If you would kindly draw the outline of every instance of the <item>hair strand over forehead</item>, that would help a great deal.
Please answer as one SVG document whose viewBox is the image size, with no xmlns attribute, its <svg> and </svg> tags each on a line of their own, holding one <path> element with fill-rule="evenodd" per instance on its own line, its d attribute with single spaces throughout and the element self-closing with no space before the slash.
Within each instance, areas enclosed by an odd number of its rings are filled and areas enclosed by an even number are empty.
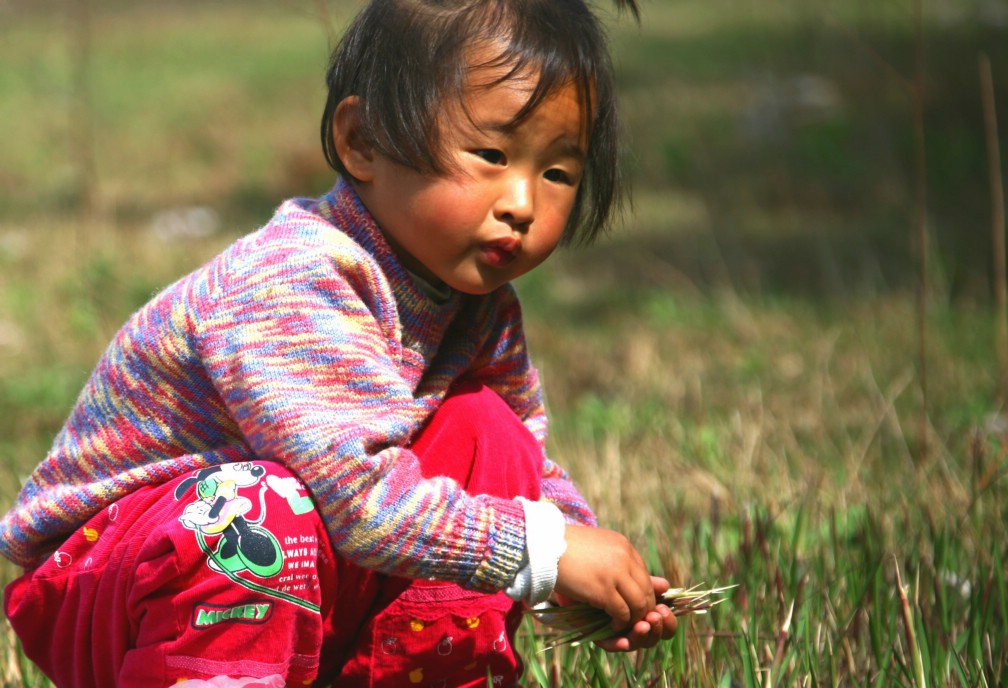
<svg viewBox="0 0 1008 688">
<path fill-rule="evenodd" d="M 339 173 L 350 177 L 335 149 L 332 130 L 336 108 L 346 97 L 358 97 L 361 135 L 383 156 L 423 173 L 440 174 L 447 172 L 440 121 L 447 106 L 463 103 L 470 70 L 485 66 L 505 68 L 503 80 L 533 75 L 536 85 L 513 123 L 518 124 L 559 89 L 573 84 L 581 100 L 588 143 L 585 169 L 564 237 L 563 243 L 589 243 L 610 224 L 620 209 L 624 194 L 619 165 L 619 132 L 614 84 L 606 37 L 601 25 L 584 0 L 371 0 L 354 20 L 332 54 L 327 74 L 328 97 L 321 124 L 322 146 L 328 162 Z M 618 8 L 639 17 L 636 0 L 613 0 Z"/>
</svg>

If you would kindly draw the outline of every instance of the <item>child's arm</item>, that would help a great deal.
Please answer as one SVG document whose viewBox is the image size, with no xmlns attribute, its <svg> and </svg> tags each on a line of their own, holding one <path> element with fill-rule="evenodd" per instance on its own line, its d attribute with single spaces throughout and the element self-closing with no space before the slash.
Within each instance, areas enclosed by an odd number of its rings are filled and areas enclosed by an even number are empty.
<svg viewBox="0 0 1008 688">
<path fill-rule="evenodd" d="M 596 517 L 586 501 L 563 468 L 547 457 L 544 461 L 541 487 L 543 499 L 556 505 L 564 515 L 568 522 L 580 525 L 591 526 L 597 525 Z"/>
<path fill-rule="evenodd" d="M 526 343 L 520 302 L 512 287 L 504 287 L 493 302 L 489 300 L 485 303 L 496 310 L 476 319 L 490 325 L 490 329 L 479 333 L 479 352 L 467 377 L 493 389 L 505 400 L 540 444 L 544 453 L 541 483 L 541 499 L 557 506 L 568 522 L 583 525 L 596 525 L 595 515 L 564 469 L 546 456 L 547 417 L 540 378 L 530 359 Z"/>
<path fill-rule="evenodd" d="M 639 554 L 623 535 L 594 527 L 597 519 L 565 470 L 544 455 L 540 499 L 558 508 L 567 524 L 561 524 L 555 536 L 562 546 L 566 538 L 566 552 L 555 569 L 554 590 L 563 598 L 588 603 L 604 610 L 614 618 L 613 628 L 624 633 L 619 637 L 599 644 L 606 650 L 623 651 L 650 646 L 675 634 L 677 620 L 666 605 L 655 605 L 655 597 L 669 589 L 668 581 L 649 575 Z M 544 447 L 546 434 L 546 416 L 538 374 L 529 361 L 525 343 L 519 302 L 513 292 L 503 301 L 496 317 L 483 320 L 497 324 L 482 343 L 483 354 L 473 377 L 496 389 Z M 552 527 L 546 527 L 551 519 L 540 513 L 531 528 L 537 532 L 526 531 L 529 556 L 534 543 L 547 563 L 557 543 L 550 543 Z M 531 515 L 526 507 L 526 520 Z"/>
<path fill-rule="evenodd" d="M 664 579 L 650 576 L 640 554 L 623 535 L 606 529 L 567 525 L 565 537 L 567 542 L 566 553 L 559 559 L 555 591 L 561 598 L 587 603 L 603 610 L 613 618 L 612 628 L 622 633 L 620 637 L 600 643 L 603 648 L 612 651 L 623 651 L 652 646 L 661 640 L 672 637 L 678 628 L 676 618 L 664 604 L 656 604 L 656 595 L 665 592 L 670 584 Z"/>
</svg>

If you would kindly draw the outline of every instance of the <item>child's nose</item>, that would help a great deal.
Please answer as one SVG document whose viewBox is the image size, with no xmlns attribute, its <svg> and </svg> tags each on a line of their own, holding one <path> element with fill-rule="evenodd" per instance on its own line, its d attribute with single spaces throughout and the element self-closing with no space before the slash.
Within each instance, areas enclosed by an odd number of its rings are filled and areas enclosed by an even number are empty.
<svg viewBox="0 0 1008 688">
<path fill-rule="evenodd" d="M 499 220 L 516 227 L 526 226 L 532 222 L 534 215 L 534 186 L 532 182 L 527 176 L 520 174 L 511 174 L 507 179 L 499 195 L 495 210 L 495 214 Z"/>
</svg>

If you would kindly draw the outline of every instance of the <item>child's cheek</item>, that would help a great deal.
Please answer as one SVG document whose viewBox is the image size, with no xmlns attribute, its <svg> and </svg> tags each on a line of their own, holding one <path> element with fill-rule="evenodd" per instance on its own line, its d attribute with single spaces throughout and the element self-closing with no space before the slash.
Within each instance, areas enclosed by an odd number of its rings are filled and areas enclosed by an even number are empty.
<svg viewBox="0 0 1008 688">
<path fill-rule="evenodd" d="M 428 205 L 431 219 L 443 225 L 446 230 L 464 231 L 478 226 L 486 211 L 476 190 L 460 187 L 444 188 L 442 193 L 435 194 Z"/>
</svg>

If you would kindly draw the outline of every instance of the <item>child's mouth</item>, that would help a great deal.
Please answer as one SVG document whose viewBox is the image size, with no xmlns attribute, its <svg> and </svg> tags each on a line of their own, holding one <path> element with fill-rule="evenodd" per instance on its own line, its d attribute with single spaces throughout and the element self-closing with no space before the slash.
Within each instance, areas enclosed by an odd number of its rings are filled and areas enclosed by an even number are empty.
<svg viewBox="0 0 1008 688">
<path fill-rule="evenodd" d="M 514 261 L 518 256 L 520 248 L 520 240 L 512 238 L 499 239 L 482 245 L 480 250 L 484 260 L 488 264 L 495 267 L 505 267 Z"/>
</svg>

